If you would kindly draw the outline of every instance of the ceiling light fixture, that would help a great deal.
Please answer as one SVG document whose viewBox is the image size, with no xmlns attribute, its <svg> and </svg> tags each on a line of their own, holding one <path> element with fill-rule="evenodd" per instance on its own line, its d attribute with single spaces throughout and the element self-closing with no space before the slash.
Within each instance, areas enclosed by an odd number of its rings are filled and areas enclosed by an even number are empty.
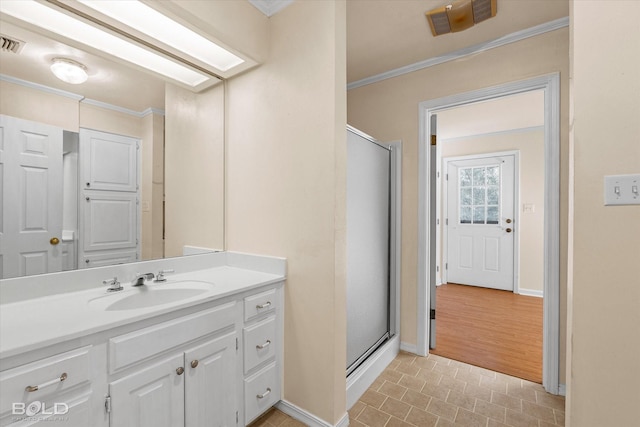
<svg viewBox="0 0 640 427">
<path fill-rule="evenodd" d="M 199 90 L 219 80 L 210 75 L 168 58 L 123 38 L 118 37 L 106 31 L 47 6 L 42 3 L 34 1 L 20 0 L 22 1 L 0 1 L 0 12 L 59 35 L 74 41 L 79 41 L 97 51 L 102 52 L 169 78 L 185 86 L 195 90 Z"/>
<path fill-rule="evenodd" d="M 458 32 L 469 28 L 476 24 L 497 15 L 497 0 L 459 0 L 446 5 L 432 10 L 426 13 L 427 18 L 433 35 L 436 36 L 452 32 Z"/>
<path fill-rule="evenodd" d="M 50 67 L 53 74 L 59 79 L 67 83 L 74 84 L 81 84 L 87 81 L 88 75 L 84 65 L 76 61 L 65 58 L 54 58 Z"/>
<path fill-rule="evenodd" d="M 139 1 L 99 1 L 77 0 L 82 4 L 116 20 L 166 45 L 174 48 L 219 70 L 226 71 L 244 62 L 244 60 L 201 35 L 168 17 L 149 6 Z"/>
</svg>

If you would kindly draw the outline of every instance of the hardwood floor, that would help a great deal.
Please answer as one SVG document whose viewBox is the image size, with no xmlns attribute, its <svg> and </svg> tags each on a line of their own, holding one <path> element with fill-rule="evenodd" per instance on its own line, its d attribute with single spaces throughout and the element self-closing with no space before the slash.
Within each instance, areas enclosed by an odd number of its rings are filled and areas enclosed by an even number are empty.
<svg viewBox="0 0 640 427">
<path fill-rule="evenodd" d="M 542 383 L 542 354 L 543 298 L 518 295 L 511 292 L 456 284 L 445 284 L 436 289 L 436 349 L 429 350 L 434 354 L 539 383 Z"/>
</svg>

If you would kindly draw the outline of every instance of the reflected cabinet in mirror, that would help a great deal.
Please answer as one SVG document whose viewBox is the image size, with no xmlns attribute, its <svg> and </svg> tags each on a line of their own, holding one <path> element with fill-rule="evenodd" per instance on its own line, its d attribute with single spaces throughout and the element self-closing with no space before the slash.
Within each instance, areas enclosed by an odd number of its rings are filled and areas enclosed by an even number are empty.
<svg viewBox="0 0 640 427">
<path fill-rule="evenodd" d="M 224 227 L 224 84 L 219 84 L 198 93 L 165 82 L 157 77 L 47 38 L 13 21 L 6 22 L 0 19 L 4 31 L 10 31 L 26 43 L 20 54 L 2 52 L 0 64 L 0 258 L 0 279 L 174 256 L 210 250 L 222 250 Z M 80 85 L 58 82 L 48 69 L 48 62 L 61 51 L 81 58 L 87 63 L 88 81 Z"/>
</svg>

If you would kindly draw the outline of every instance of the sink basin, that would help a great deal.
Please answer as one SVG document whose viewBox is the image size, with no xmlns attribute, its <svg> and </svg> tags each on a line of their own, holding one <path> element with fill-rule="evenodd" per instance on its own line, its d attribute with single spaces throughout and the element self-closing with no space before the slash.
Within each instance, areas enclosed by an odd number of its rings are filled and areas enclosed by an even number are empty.
<svg viewBox="0 0 640 427">
<path fill-rule="evenodd" d="M 213 283 L 200 281 L 174 281 L 163 283 L 153 283 L 101 296 L 90 300 L 88 305 L 108 311 L 131 310 L 152 307 L 180 302 L 208 292 L 214 288 Z"/>
</svg>

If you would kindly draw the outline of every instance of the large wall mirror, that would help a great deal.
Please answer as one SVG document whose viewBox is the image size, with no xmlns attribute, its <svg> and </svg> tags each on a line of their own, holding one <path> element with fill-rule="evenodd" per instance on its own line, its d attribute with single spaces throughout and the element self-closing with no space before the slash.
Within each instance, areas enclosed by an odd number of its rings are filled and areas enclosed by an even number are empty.
<svg viewBox="0 0 640 427">
<path fill-rule="evenodd" d="M 17 40 L 21 45 L 16 52 L 3 49 L 0 55 L 0 111 L 3 127 L 0 142 L 0 186 L 2 190 L 0 243 L 3 271 L 0 279 L 64 270 L 168 257 L 224 248 L 224 84 L 220 82 L 198 92 L 170 83 L 158 76 L 74 43 L 7 15 L 0 15 L 1 36 Z M 59 129 L 62 136 L 59 152 L 50 161 L 60 163 L 61 172 L 48 175 L 40 166 L 21 164 L 21 149 L 36 159 L 40 149 L 47 151 L 48 141 L 39 139 L 50 128 Z M 59 57 L 70 58 L 83 64 L 89 77 L 84 84 L 71 84 L 60 81 L 49 71 L 52 60 Z M 104 181 L 119 171 L 131 172 L 127 165 L 133 165 L 135 185 L 120 189 Z M 21 248 L 17 234 L 26 232 L 39 240 L 39 245 L 49 246 L 47 255 Z M 26 138 L 13 137 L 16 124 L 40 126 Z M 42 187 L 26 201 L 15 189 L 26 184 Z M 127 241 L 127 250 L 120 250 L 109 241 Z M 77 245 L 70 256 L 64 244 L 70 241 Z M 56 211 L 53 220 L 43 216 L 47 208 Z M 130 220 L 135 222 L 124 227 L 116 222 L 123 218 Z M 88 221 L 96 221 L 92 228 L 87 226 Z M 31 209 L 26 215 L 25 204 Z"/>
</svg>

